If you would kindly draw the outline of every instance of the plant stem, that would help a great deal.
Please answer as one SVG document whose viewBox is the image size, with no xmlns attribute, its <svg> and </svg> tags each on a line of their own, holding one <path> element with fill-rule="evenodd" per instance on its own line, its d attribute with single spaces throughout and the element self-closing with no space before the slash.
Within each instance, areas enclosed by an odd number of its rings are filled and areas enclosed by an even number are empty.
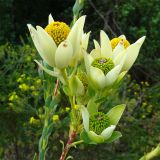
<svg viewBox="0 0 160 160">
<path fill-rule="evenodd" d="M 71 120 L 72 124 L 70 125 L 70 129 L 71 131 L 69 135 L 69 138 L 66 145 L 65 146 L 61 155 L 60 160 L 65 160 L 65 159 L 70 148 L 70 146 L 73 142 L 76 137 L 77 134 L 76 133 L 75 117 L 75 114 L 76 116 L 74 107 L 75 103 L 75 98 L 73 96 L 69 96 L 69 98 L 71 106 L 71 113 L 72 111 L 71 116 Z"/>
<path fill-rule="evenodd" d="M 58 88 L 60 82 L 61 81 L 57 79 L 55 88 L 54 92 L 54 96 L 58 95 L 57 94 Z"/>
<path fill-rule="evenodd" d="M 145 155 L 138 160 L 150 160 L 156 157 L 160 156 L 160 144 L 150 152 Z"/>
<path fill-rule="evenodd" d="M 46 153 L 46 149 L 48 144 L 49 135 L 50 137 L 53 127 L 53 125 L 51 113 L 52 113 L 54 108 L 50 108 L 50 105 L 53 99 L 50 99 L 49 102 L 49 104 L 46 104 L 45 111 L 45 117 L 44 124 L 41 137 L 39 141 L 39 160 L 45 160 Z M 56 97 L 58 89 L 58 88 L 60 81 L 57 79 L 55 88 L 53 92 L 54 96 L 55 97 Z"/>
<path fill-rule="evenodd" d="M 70 148 L 70 146 L 76 137 L 76 132 L 74 131 L 72 131 L 70 135 L 66 145 L 63 150 L 63 151 L 59 160 L 65 160 L 67 154 Z"/>
<path fill-rule="evenodd" d="M 41 137 L 39 143 L 39 160 L 45 160 L 46 148 L 48 143 L 48 139 L 50 135 L 48 132 L 47 134 L 48 126 L 49 117 L 47 115 L 47 118 L 45 120 L 43 129 Z"/>
<path fill-rule="evenodd" d="M 76 146 L 78 144 L 80 144 L 84 142 L 83 140 L 79 140 L 79 141 L 74 142 L 69 146 L 70 148 Z"/>
</svg>

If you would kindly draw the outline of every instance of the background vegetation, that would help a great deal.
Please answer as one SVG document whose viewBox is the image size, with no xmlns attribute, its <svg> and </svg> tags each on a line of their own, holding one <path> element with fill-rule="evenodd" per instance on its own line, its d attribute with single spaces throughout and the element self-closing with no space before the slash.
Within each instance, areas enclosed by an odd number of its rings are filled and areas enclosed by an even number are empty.
<svg viewBox="0 0 160 160">
<path fill-rule="evenodd" d="M 120 123 L 119 128 L 124 136 L 117 142 L 111 145 L 104 145 L 95 146 L 79 145 L 80 150 L 75 149 L 70 153 L 78 160 L 113 160 L 136 160 L 146 152 L 159 143 L 160 139 L 160 109 L 160 33 L 159 27 L 160 21 L 160 0 L 104 0 L 87 0 L 85 6 L 83 14 L 87 14 L 87 18 L 85 31 L 92 30 L 91 38 L 99 39 L 99 30 L 103 28 L 112 38 L 121 34 L 125 34 L 128 40 L 132 43 L 141 36 L 146 35 L 147 38 L 143 46 L 138 59 L 126 78 L 123 82 L 121 88 L 109 99 L 106 98 L 106 102 L 103 107 L 121 103 L 127 103 L 127 109 Z M 64 21 L 68 24 L 72 19 L 72 7 L 75 1 L 59 0 L 57 4 L 57 0 L 26 0 L 0 0 L 0 92 L 0 159 L 5 160 L 28 160 L 32 159 L 38 147 L 38 141 L 41 131 L 41 127 L 43 123 L 43 90 L 42 83 L 37 71 L 37 67 L 32 60 L 39 57 L 28 35 L 28 30 L 25 24 L 29 23 L 46 27 L 48 14 L 51 12 L 55 20 Z M 64 118 L 70 112 L 64 96 L 62 96 L 62 103 L 58 110 L 57 114 L 60 115 L 60 120 L 56 122 L 54 127 L 55 133 L 51 135 L 49 143 L 51 150 L 49 150 L 47 160 L 53 159 L 57 160 L 61 150 L 61 145 L 58 139 L 65 140 L 67 133 L 63 131 L 67 128 L 68 117 Z"/>
</svg>

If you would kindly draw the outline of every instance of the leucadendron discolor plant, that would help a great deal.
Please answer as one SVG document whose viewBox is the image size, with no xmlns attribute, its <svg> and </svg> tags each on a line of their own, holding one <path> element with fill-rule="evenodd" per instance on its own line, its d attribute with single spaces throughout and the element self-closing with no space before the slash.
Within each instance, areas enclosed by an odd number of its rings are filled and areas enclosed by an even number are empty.
<svg viewBox="0 0 160 160">
<path fill-rule="evenodd" d="M 44 28 L 37 25 L 35 29 L 30 23 L 28 26 L 32 39 L 37 50 L 42 59 L 42 61 L 35 60 L 41 70 L 47 73 L 51 77 L 56 77 L 57 81 L 56 85 L 54 85 L 54 81 L 49 81 L 49 87 L 44 87 L 45 108 L 44 125 L 41 137 L 39 143 L 39 159 L 44 160 L 45 158 L 49 136 L 53 131 L 53 122 L 52 118 L 59 103 L 59 99 L 57 95 L 59 88 L 59 83 L 68 98 L 71 106 L 70 115 L 70 122 L 69 137 L 61 155 L 60 160 L 66 159 L 68 151 L 71 147 L 81 143 L 93 144 L 106 143 L 111 143 L 119 139 L 122 135 L 116 128 L 117 125 L 125 109 L 125 104 L 121 104 L 116 106 L 105 106 L 111 108 L 106 114 L 100 107 L 102 104 L 111 93 L 120 83 L 120 82 L 134 63 L 139 53 L 141 47 L 145 39 L 145 35 L 132 44 L 128 41 L 124 35 L 115 38 L 110 40 L 106 33 L 102 29 L 100 32 L 100 43 L 93 39 L 94 45 L 93 49 L 89 54 L 87 50 L 89 43 L 89 37 L 91 32 L 85 33 L 84 28 L 86 16 L 80 16 L 81 9 L 83 8 L 84 2 L 83 0 L 77 0 L 73 8 L 74 17 L 72 23 L 72 27 L 63 22 L 55 21 L 50 13 L 48 20 L 48 25 Z"/>
</svg>

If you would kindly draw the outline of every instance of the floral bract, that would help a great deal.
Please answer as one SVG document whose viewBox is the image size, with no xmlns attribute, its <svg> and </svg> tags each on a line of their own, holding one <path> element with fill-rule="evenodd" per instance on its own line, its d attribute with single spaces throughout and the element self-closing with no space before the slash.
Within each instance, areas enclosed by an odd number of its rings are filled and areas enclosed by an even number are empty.
<svg viewBox="0 0 160 160">
<path fill-rule="evenodd" d="M 106 140 L 113 139 L 112 134 L 115 136 L 116 133 L 117 135 L 117 137 L 114 137 L 115 140 L 121 136 L 120 132 L 118 135 L 116 131 L 114 134 L 114 131 L 124 111 L 125 107 L 125 105 L 119 105 L 114 107 L 106 114 L 99 112 L 95 112 L 93 115 L 93 112 L 91 116 L 86 107 L 82 106 L 81 105 L 81 110 L 83 121 L 84 128 L 86 133 L 87 133 L 88 138 L 94 143 L 99 143 L 110 142 Z M 93 120 L 93 116 L 94 118 L 94 123 Z"/>
<path fill-rule="evenodd" d="M 121 73 L 129 70 L 135 61 L 138 55 L 140 48 L 143 43 L 145 39 L 145 36 L 141 38 L 134 43 L 125 47 L 124 43 L 125 41 L 125 36 L 121 36 L 121 39 L 114 49 L 112 49 L 112 45 L 111 42 L 108 37 L 103 30 L 100 33 L 100 46 L 97 41 L 94 40 L 95 47 L 96 48 L 92 50 L 90 54 L 85 53 L 85 57 L 84 55 L 86 70 L 89 77 L 89 78 L 92 82 L 97 88 L 102 89 L 113 84 Z M 96 66 L 95 64 L 96 61 Z M 108 62 L 110 63 L 105 63 Z"/>
</svg>

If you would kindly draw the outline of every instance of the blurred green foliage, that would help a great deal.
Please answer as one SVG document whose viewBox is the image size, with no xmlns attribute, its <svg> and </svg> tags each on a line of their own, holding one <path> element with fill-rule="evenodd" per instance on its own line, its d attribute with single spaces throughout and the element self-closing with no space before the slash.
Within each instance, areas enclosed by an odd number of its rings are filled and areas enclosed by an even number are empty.
<svg viewBox="0 0 160 160">
<path fill-rule="evenodd" d="M 89 146 L 80 144 L 79 149 L 75 149 L 70 153 L 78 160 L 90 160 L 92 155 L 92 160 L 109 160 L 113 159 L 117 160 L 136 160 L 146 152 L 159 143 L 160 121 L 160 75 L 157 73 L 160 73 L 160 32 L 159 28 L 160 20 L 160 0 L 113 0 L 102 0 L 98 1 L 94 0 L 86 0 L 85 5 L 84 14 L 87 14 L 86 31 L 92 30 L 92 38 L 99 40 L 99 30 L 103 29 L 108 33 L 110 37 L 114 37 L 124 33 L 130 42 L 132 43 L 140 37 L 146 35 L 147 37 L 137 61 L 133 68 L 131 69 L 130 74 L 123 82 L 120 90 L 111 95 L 110 99 L 106 98 L 106 102 L 102 107 L 106 107 L 106 111 L 111 107 L 117 104 L 123 103 L 127 103 L 127 109 L 120 123 L 119 128 L 124 136 L 117 142 L 111 145 Z M 55 19 L 67 22 L 72 21 L 72 16 L 71 12 L 74 1 L 60 0 L 58 2 L 54 0 L 36 0 L 32 1 L 16 0 L 0 0 L 0 44 L 1 42 L 0 51 L 0 125 L 0 159 L 9 160 L 29 160 L 33 158 L 35 152 L 37 152 L 38 142 L 41 132 L 43 121 L 43 107 L 44 103 L 43 96 L 43 81 L 38 77 L 37 67 L 33 61 L 38 55 L 29 39 L 25 44 L 18 36 L 23 36 L 26 40 L 28 32 L 26 25 L 28 23 L 35 25 L 41 25 L 44 27 L 47 23 L 47 17 L 49 13 L 52 13 Z M 55 159 L 58 159 L 62 147 L 58 139 L 65 141 L 67 136 L 69 107 L 65 97 L 60 90 L 61 99 L 61 103 L 56 113 L 59 117 L 59 121 L 55 122 L 54 129 L 56 132 L 51 135 L 49 143 L 51 150 L 48 155 L 47 160 L 53 159 L 53 154 Z"/>
<path fill-rule="evenodd" d="M 32 139 L 31 132 L 27 129 L 29 128 L 28 121 L 30 117 L 36 114 L 38 108 L 42 107 L 43 102 L 42 97 L 43 93 L 42 92 L 42 83 L 37 74 L 36 67 L 33 60 L 36 56 L 36 51 L 28 44 L 24 44 L 21 46 L 14 46 L 9 43 L 7 43 L 0 47 L 0 64 L 1 62 L 0 70 L 0 76 L 1 74 L 0 83 L 0 124 L 1 128 L 0 133 L 0 157 L 7 159 L 19 159 L 19 152 L 17 148 L 19 146 L 25 150 L 25 145 L 30 145 L 30 147 L 35 147 L 32 144 Z M 15 148 L 15 154 L 11 153 L 13 157 L 10 157 L 10 148 Z"/>
</svg>

